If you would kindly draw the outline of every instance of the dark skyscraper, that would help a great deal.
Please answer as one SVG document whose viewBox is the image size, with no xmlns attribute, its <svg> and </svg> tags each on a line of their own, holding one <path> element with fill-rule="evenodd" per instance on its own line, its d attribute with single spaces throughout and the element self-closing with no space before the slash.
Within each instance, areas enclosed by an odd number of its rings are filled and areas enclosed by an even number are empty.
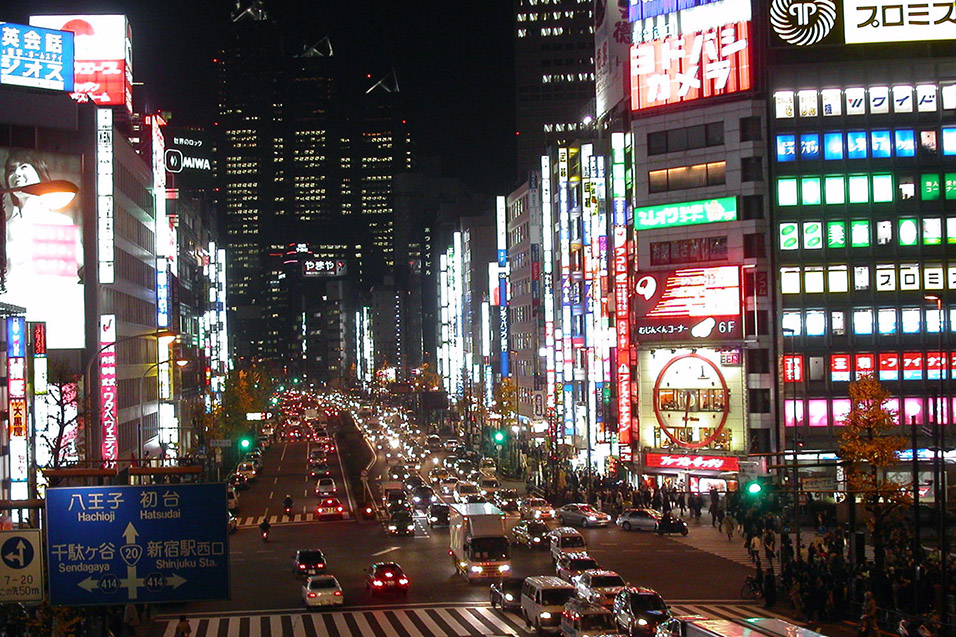
<svg viewBox="0 0 956 637">
<path fill-rule="evenodd" d="M 337 334 L 317 334 L 325 328 L 311 326 L 308 317 L 316 314 L 315 303 L 306 303 L 302 291 L 308 289 L 310 298 L 326 296 L 325 283 L 336 285 L 336 298 L 345 298 L 353 306 L 340 308 L 347 315 L 353 315 L 366 290 L 385 281 L 394 264 L 394 176 L 413 167 L 412 143 L 396 75 L 392 72 L 377 81 L 370 76 L 358 77 L 345 60 L 335 56 L 331 38 L 322 38 L 287 56 L 280 27 L 268 17 L 261 2 L 255 1 L 234 11 L 229 43 L 220 57 L 220 130 L 222 138 L 222 179 L 226 237 L 229 254 L 229 295 L 236 356 L 281 360 L 283 367 L 301 361 L 303 371 L 310 367 L 309 343 L 323 342 L 325 371 L 346 369 L 344 361 L 328 362 L 328 351 L 352 352 L 345 323 Z M 289 280 L 306 276 L 303 264 L 311 260 L 346 264 L 333 272 L 309 272 L 311 283 L 307 287 Z"/>
<path fill-rule="evenodd" d="M 515 5 L 515 71 L 517 98 L 517 128 L 518 132 L 517 167 L 519 175 L 527 175 L 527 171 L 538 168 L 541 156 L 548 144 L 568 140 L 576 136 L 586 116 L 593 115 L 594 84 L 594 39 L 592 20 L 592 0 L 554 0 L 547 2 L 536 0 L 518 0 Z"/>
</svg>

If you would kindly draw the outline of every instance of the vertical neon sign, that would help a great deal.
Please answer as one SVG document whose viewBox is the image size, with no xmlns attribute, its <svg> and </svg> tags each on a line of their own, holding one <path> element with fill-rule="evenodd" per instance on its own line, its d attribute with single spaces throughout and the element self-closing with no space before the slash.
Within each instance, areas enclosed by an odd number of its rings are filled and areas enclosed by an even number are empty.
<svg viewBox="0 0 956 637">
<path fill-rule="evenodd" d="M 26 397 L 26 328 L 25 317 L 15 316 L 6 318 L 8 400 L 10 476 L 12 482 L 26 482 L 28 477 L 27 454 L 28 420 Z M 17 494 L 22 498 L 26 494 Z"/>
<path fill-rule="evenodd" d="M 611 139 L 612 153 L 612 168 L 611 175 L 613 206 L 613 231 L 615 322 L 617 353 L 616 385 L 618 420 L 618 443 L 623 446 L 633 445 L 632 430 L 631 377 L 629 362 L 630 342 L 628 306 L 628 276 L 625 159 L 625 133 L 612 133 Z"/>
<path fill-rule="evenodd" d="M 97 229 L 98 253 L 98 278 L 100 284 L 111 284 L 115 282 L 114 265 L 114 214 L 113 183 L 113 110 L 99 107 L 96 111 L 97 135 L 96 159 Z"/>
<path fill-rule="evenodd" d="M 509 269 L 508 260 L 507 239 L 506 200 L 504 196 L 497 196 L 496 201 L 496 221 L 499 309 L 500 370 L 502 378 L 508 377 L 510 373 L 509 368 L 509 349 L 508 336 L 509 332 L 508 317 L 508 292 L 507 288 Z"/>
<path fill-rule="evenodd" d="M 116 335 L 116 324 L 115 315 L 106 314 L 100 316 L 99 327 L 99 341 L 101 352 L 99 357 L 100 383 L 100 401 L 102 436 L 101 453 L 105 466 L 113 466 L 118 458 L 118 417 L 116 371 L 116 353 L 115 349 Z"/>
<path fill-rule="evenodd" d="M 555 317 L 553 282 L 554 227 L 552 207 L 551 178 L 551 164 L 549 156 L 545 155 L 541 157 L 542 250 L 543 254 L 543 295 L 545 330 L 545 345 L 547 392 L 546 407 L 553 409 L 556 405 L 556 384 Z"/>
<path fill-rule="evenodd" d="M 572 383 L 574 379 L 573 369 L 571 287 L 571 257 L 570 252 L 571 246 L 569 197 L 569 148 L 558 148 L 558 201 L 559 205 L 558 234 L 560 258 L 561 304 L 560 328 L 555 332 L 555 338 L 561 340 L 561 373 L 559 378 L 564 384 L 563 416 L 564 422 L 564 435 L 568 437 L 574 434 L 574 406 Z"/>
</svg>

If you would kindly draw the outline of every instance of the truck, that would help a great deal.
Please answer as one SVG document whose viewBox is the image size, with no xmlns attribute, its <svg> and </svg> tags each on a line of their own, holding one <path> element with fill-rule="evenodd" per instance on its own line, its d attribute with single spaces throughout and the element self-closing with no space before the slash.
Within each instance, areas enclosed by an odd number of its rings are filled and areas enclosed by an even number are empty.
<svg viewBox="0 0 956 637">
<path fill-rule="evenodd" d="M 452 558 L 456 572 L 461 573 L 470 582 L 484 579 L 509 576 L 511 572 L 511 556 L 510 545 L 505 533 L 504 524 L 505 515 L 501 510 L 489 503 L 449 503 L 449 529 L 450 545 L 449 554 Z"/>
</svg>

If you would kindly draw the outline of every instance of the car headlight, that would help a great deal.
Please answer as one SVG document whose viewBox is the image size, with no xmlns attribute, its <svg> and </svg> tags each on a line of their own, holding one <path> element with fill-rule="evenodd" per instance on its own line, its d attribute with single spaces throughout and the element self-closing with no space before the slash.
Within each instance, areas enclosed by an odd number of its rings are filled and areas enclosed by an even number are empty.
<svg viewBox="0 0 956 637">
<path fill-rule="evenodd" d="M 418 496 L 414 496 L 416 497 L 413 497 L 413 501 L 416 503 L 420 502 L 421 500 L 422 499 Z"/>
<path fill-rule="evenodd" d="M 540 543 L 541 539 L 540 537 L 535 537 L 531 540 L 535 543 Z"/>
<path fill-rule="evenodd" d="M 510 571 L 511 569 L 510 565 L 506 564 L 505 564 L 498 566 L 498 571 L 503 573 L 506 572 Z"/>
<path fill-rule="evenodd" d="M 504 596 L 505 600 L 510 602 L 513 601 L 514 601 L 514 597 L 512 594 L 508 593 L 507 592 Z"/>
<path fill-rule="evenodd" d="M 546 619 L 544 620 L 551 619 L 552 615 L 549 611 L 544 611 L 539 614 L 540 619 Z"/>
<path fill-rule="evenodd" d="M 476 565 L 470 568 L 471 572 L 474 573 L 482 573 L 483 571 L 483 567 Z"/>
<path fill-rule="evenodd" d="M 393 531 L 397 529 L 398 528 L 394 525 L 389 525 L 388 528 L 391 531 Z"/>
<path fill-rule="evenodd" d="M 588 516 L 588 521 L 594 522 L 592 521 L 597 521 L 597 518 L 594 516 Z"/>
<path fill-rule="evenodd" d="M 645 626 L 648 624 L 647 620 L 643 618 L 639 618 L 636 623 L 640 626 Z"/>
<path fill-rule="evenodd" d="M 407 530 L 412 531 L 415 529 L 414 524 L 411 524 L 407 526 Z"/>
</svg>

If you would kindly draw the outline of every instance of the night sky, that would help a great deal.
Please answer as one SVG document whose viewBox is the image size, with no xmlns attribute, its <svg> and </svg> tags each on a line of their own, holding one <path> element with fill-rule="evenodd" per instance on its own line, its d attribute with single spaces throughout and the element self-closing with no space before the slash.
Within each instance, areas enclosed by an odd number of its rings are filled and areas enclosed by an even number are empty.
<svg viewBox="0 0 956 637">
<path fill-rule="evenodd" d="M 287 51 L 297 52 L 329 35 L 336 56 L 347 61 L 353 71 L 379 79 L 394 68 L 408 103 L 420 155 L 441 157 L 445 175 L 459 178 L 478 193 L 505 194 L 515 186 L 514 83 L 511 0 L 451 0 L 349 1 L 265 0 L 268 16 L 282 24 Z M 214 59 L 235 3 L 229 0 L 33 0 L 3 0 L 0 21 L 26 23 L 30 13 L 126 13 L 133 30 L 134 81 L 146 85 L 134 91 L 136 110 L 171 110 L 174 125 L 212 125 L 216 111 Z"/>
</svg>

